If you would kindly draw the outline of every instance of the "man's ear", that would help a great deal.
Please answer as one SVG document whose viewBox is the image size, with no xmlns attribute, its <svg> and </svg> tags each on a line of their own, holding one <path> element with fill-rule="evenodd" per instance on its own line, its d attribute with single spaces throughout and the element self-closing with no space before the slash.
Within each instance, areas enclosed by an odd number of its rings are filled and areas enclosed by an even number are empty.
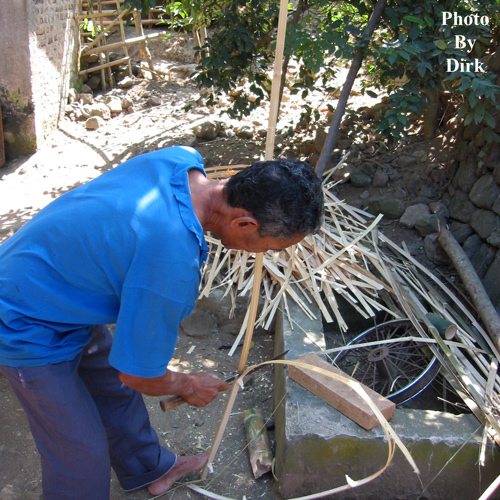
<svg viewBox="0 0 500 500">
<path fill-rule="evenodd" d="M 257 221 L 250 213 L 246 215 L 238 216 L 231 220 L 230 226 L 231 230 L 240 232 L 251 233 L 259 229 L 259 225 Z"/>
</svg>

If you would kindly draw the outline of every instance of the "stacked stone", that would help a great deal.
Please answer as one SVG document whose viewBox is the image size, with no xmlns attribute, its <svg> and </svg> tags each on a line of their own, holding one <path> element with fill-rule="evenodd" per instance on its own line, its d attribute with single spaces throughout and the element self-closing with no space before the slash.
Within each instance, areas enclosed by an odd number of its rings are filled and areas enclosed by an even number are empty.
<svg viewBox="0 0 500 500">
<path fill-rule="evenodd" d="M 458 242 L 460 243 L 482 281 L 490 297 L 495 305 L 500 306 L 500 242 L 500 162 L 496 162 L 494 169 L 479 169 L 473 155 L 461 161 L 450 190 L 449 212 L 451 221 L 450 228 Z"/>
</svg>

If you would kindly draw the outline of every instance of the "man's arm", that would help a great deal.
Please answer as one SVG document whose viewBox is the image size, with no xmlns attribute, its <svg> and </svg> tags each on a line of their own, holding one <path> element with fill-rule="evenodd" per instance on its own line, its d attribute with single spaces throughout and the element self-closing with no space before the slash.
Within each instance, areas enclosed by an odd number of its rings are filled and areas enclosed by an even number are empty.
<svg viewBox="0 0 500 500">
<path fill-rule="evenodd" d="M 217 396 L 219 392 L 227 390 L 229 386 L 228 384 L 214 375 L 202 372 L 189 374 L 174 372 L 167 370 L 163 376 L 151 378 L 137 377 L 120 372 L 119 377 L 122 383 L 139 392 L 151 396 L 177 395 L 182 397 L 188 404 L 199 407 L 206 406 Z"/>
</svg>

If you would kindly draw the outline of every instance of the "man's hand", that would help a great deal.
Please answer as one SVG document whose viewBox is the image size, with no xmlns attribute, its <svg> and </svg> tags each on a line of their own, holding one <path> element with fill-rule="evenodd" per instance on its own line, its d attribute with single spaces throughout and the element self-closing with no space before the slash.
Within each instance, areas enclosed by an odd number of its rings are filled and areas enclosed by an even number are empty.
<svg viewBox="0 0 500 500">
<path fill-rule="evenodd" d="M 220 379 L 214 375 L 202 372 L 190 374 L 191 385 L 186 392 L 178 394 L 180 396 L 189 404 L 193 406 L 202 407 L 207 405 L 217 396 L 219 392 L 225 391 L 229 388 L 229 384 Z"/>
<path fill-rule="evenodd" d="M 202 407 L 210 403 L 219 393 L 228 389 L 230 385 L 214 375 L 202 372 L 191 374 L 178 373 L 167 370 L 163 376 L 151 378 L 138 377 L 122 373 L 118 374 L 121 382 L 135 390 L 144 394 L 152 396 L 178 395 L 184 399 L 189 405 Z"/>
</svg>

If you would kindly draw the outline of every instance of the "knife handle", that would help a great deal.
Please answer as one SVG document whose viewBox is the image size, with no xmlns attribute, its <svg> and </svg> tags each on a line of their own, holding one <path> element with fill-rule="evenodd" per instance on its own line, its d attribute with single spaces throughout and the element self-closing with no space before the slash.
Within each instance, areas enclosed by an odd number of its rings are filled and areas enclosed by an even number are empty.
<svg viewBox="0 0 500 500">
<path fill-rule="evenodd" d="M 187 402 L 181 397 L 179 396 L 170 396 L 172 397 L 165 398 L 160 400 L 160 405 L 161 409 L 165 412 L 170 410 L 183 404 Z"/>
</svg>

